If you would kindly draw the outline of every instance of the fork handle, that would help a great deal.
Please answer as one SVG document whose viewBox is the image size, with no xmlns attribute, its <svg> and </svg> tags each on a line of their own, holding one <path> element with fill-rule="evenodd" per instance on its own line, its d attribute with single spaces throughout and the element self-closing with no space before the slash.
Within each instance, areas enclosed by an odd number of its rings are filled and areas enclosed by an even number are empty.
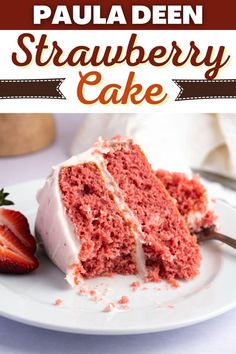
<svg viewBox="0 0 236 354">
<path fill-rule="evenodd" d="M 216 239 L 234 248 L 235 250 L 236 248 L 236 240 L 228 236 L 224 235 L 220 233 L 215 232 L 215 235 Z"/>
<path fill-rule="evenodd" d="M 230 237 L 223 234 L 219 233 L 215 231 L 212 231 L 208 233 L 210 234 L 205 235 L 204 239 L 213 239 L 218 240 L 236 249 L 236 239 L 234 239 Z"/>
</svg>

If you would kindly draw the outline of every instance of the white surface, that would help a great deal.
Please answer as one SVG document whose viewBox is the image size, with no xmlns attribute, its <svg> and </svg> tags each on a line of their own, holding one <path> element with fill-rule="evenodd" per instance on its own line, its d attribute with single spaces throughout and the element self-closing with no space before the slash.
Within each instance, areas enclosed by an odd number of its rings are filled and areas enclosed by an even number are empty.
<svg viewBox="0 0 236 354">
<path fill-rule="evenodd" d="M 89 286 L 93 289 L 98 284 L 97 293 L 102 296 L 102 300 L 97 303 L 86 296 L 80 296 L 74 289 L 70 288 L 64 279 L 64 275 L 41 253 L 39 253 L 40 266 L 37 271 L 29 275 L 20 277 L 18 276 L 0 275 L 0 289 L 1 295 L 0 312 L 3 316 L 40 327 L 54 329 L 67 332 L 95 334 L 130 334 L 156 332 L 186 326 L 214 317 L 236 306 L 236 285 L 233 280 L 236 261 L 236 252 L 228 247 L 210 242 L 202 246 L 202 262 L 200 275 L 193 280 L 185 283 L 180 283 L 180 288 L 172 289 L 163 282 L 159 284 L 143 284 L 148 290 L 139 289 L 133 293 L 130 287 L 131 282 L 138 278 L 130 277 L 115 276 L 111 278 L 94 279 L 83 283 L 83 287 Z M 29 219 L 33 228 L 36 209 L 35 195 L 44 180 L 38 180 L 10 187 L 8 189 L 15 201 L 15 208 L 21 210 Z M 235 231 L 235 221 L 236 210 L 220 202 L 216 207 L 223 233 L 233 236 Z M 128 311 L 118 309 L 110 313 L 103 313 L 104 307 L 111 302 L 116 303 L 122 295 L 127 295 L 130 300 Z M 63 302 L 61 306 L 54 306 L 53 303 L 57 298 L 61 298 Z M 102 294 L 106 289 L 110 289 L 107 295 Z M 157 288 L 162 288 L 158 292 Z"/>
</svg>

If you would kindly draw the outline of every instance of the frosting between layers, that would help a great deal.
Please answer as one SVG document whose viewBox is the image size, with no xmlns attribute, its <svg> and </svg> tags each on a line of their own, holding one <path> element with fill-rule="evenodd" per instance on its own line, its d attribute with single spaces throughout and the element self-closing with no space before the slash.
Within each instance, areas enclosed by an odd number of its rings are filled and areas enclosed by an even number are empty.
<svg viewBox="0 0 236 354">
<path fill-rule="evenodd" d="M 88 162 L 94 162 L 98 167 L 103 177 L 106 188 L 111 191 L 114 197 L 114 201 L 125 220 L 130 223 L 130 229 L 134 237 L 136 245 L 136 263 L 139 274 L 144 278 L 147 274 L 144 255 L 142 247 L 142 241 L 143 235 L 139 221 L 134 215 L 132 211 L 125 202 L 121 191 L 113 178 L 107 169 L 105 160 L 103 155 L 109 152 L 114 144 L 121 142 L 120 139 L 114 140 L 112 144 L 107 144 L 101 138 L 95 146 L 78 156 L 74 156 L 68 160 L 54 167 L 52 173 L 48 178 L 43 188 L 38 192 L 37 199 L 39 203 L 39 207 L 36 222 L 36 230 L 43 242 L 46 251 L 49 257 L 66 275 L 66 280 L 73 286 L 75 285 L 74 272 L 74 268 L 69 266 L 73 264 L 80 265 L 79 255 L 81 247 L 81 243 L 74 232 L 73 225 L 67 215 L 63 205 L 58 181 L 61 168 L 66 167 L 73 166 Z M 127 143 L 127 139 L 122 141 Z"/>
</svg>

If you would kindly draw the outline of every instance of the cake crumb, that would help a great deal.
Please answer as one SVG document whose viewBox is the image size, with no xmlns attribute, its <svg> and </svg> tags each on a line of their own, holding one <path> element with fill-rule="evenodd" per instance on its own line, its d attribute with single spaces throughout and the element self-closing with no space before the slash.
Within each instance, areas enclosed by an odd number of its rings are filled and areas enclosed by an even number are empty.
<svg viewBox="0 0 236 354">
<path fill-rule="evenodd" d="M 171 308 L 175 308 L 175 305 L 169 304 L 168 303 L 167 307 L 173 309 Z"/>
<path fill-rule="evenodd" d="M 129 298 L 126 296 L 122 296 L 118 301 L 119 304 L 123 305 L 128 303 L 129 302 Z"/>
<path fill-rule="evenodd" d="M 173 288 L 178 288 L 179 286 L 179 284 L 177 280 L 173 278 L 172 277 L 169 281 L 169 283 L 172 289 Z"/>
<path fill-rule="evenodd" d="M 144 291 L 148 290 L 148 287 L 143 287 L 142 290 Z"/>
<path fill-rule="evenodd" d="M 85 287 L 81 287 L 79 290 L 79 295 L 83 296 L 88 295 L 88 289 Z"/>
<path fill-rule="evenodd" d="M 97 295 L 96 291 L 93 289 L 92 289 L 89 291 L 89 295 L 93 297 Z"/>
<path fill-rule="evenodd" d="M 54 301 L 53 305 L 55 306 L 59 306 L 63 303 L 62 299 L 58 298 Z"/>
<path fill-rule="evenodd" d="M 77 287 L 78 286 L 80 282 L 78 277 L 76 276 L 74 276 L 74 283 Z"/>
<path fill-rule="evenodd" d="M 138 281 L 135 281 L 131 283 L 130 286 L 134 292 L 135 291 L 141 286 L 141 283 Z"/>
<path fill-rule="evenodd" d="M 110 312 L 115 311 L 113 310 L 117 307 L 116 306 L 114 303 L 110 303 L 108 304 L 104 307 L 103 312 Z"/>
</svg>

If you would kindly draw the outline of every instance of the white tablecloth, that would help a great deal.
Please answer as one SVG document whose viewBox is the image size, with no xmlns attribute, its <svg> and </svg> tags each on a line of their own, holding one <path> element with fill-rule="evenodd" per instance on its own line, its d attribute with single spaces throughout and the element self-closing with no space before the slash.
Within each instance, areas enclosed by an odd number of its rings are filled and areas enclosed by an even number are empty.
<svg viewBox="0 0 236 354">
<path fill-rule="evenodd" d="M 224 353 L 229 354 L 236 354 L 236 308 L 227 313 L 216 318 L 203 323 L 186 328 L 155 334 L 116 337 L 114 336 L 90 336 L 60 333 L 28 326 L 2 318 L 0 316 L 0 354 L 36 354 L 43 353 L 58 354 L 62 353 L 75 354 L 145 354 L 220 354 Z M 75 131 L 79 123 L 79 117 L 74 115 L 72 116 L 57 116 L 58 128 L 58 139 L 56 143 L 50 147 L 38 153 L 23 157 L 0 159 L 0 186 L 4 186 L 42 177 L 47 175 L 52 165 L 66 158 Z"/>
</svg>

